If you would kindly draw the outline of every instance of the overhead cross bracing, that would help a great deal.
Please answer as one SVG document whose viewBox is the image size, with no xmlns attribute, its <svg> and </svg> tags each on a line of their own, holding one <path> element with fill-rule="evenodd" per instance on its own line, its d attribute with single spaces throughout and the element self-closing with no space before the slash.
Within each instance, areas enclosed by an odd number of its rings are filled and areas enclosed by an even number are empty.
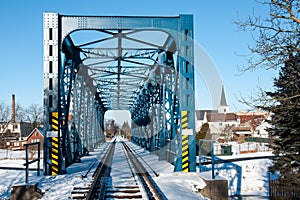
<svg viewBox="0 0 300 200">
<path fill-rule="evenodd" d="M 89 77 L 93 80 L 93 84 L 97 87 L 98 94 L 107 110 L 115 109 L 116 110 L 130 110 L 141 88 L 147 83 L 154 84 L 158 81 L 155 73 L 160 67 L 164 67 L 160 58 L 162 56 L 168 52 L 176 50 L 172 45 L 175 45 L 174 40 L 169 36 L 167 34 L 160 31 L 114 30 L 98 30 L 103 34 L 98 34 L 103 38 L 97 38 L 94 40 L 79 44 L 72 40 L 74 44 L 73 48 L 80 52 L 80 58 L 82 61 L 80 68 L 87 67 Z M 172 46 L 167 46 L 170 42 Z M 73 38 L 71 34 L 70 39 Z"/>
<path fill-rule="evenodd" d="M 182 132 L 181 119 L 181 111 L 187 112 L 187 128 L 189 147 L 189 171 L 195 171 L 195 130 L 194 103 L 193 32 L 193 17 L 189 15 L 181 15 L 177 17 L 118 17 L 84 16 L 68 16 L 55 13 L 44 13 L 44 75 L 45 131 L 47 135 L 45 142 L 45 173 L 50 174 L 52 140 L 59 139 L 58 165 L 59 173 L 63 173 L 65 168 L 71 164 L 78 161 L 82 155 L 104 141 L 104 115 L 107 110 L 129 110 L 133 121 L 131 141 L 151 151 L 155 151 L 161 159 L 175 164 L 175 171 L 181 171 L 181 136 Z M 53 130 L 50 118 L 53 111 L 58 113 L 59 126 L 57 131 Z"/>
</svg>

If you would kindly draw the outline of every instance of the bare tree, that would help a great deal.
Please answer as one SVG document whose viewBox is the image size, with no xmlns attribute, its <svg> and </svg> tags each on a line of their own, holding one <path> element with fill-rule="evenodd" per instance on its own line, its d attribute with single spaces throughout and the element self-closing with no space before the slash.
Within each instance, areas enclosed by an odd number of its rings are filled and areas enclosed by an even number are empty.
<svg viewBox="0 0 300 200">
<path fill-rule="evenodd" d="M 43 119 L 43 107 L 37 104 L 32 104 L 27 108 L 26 108 L 25 112 L 26 118 L 31 124 L 35 125 L 35 127 L 36 127 L 38 123 L 42 123 Z"/>
<path fill-rule="evenodd" d="M 26 109 L 22 108 L 24 107 L 22 106 L 21 105 L 17 103 L 15 106 L 15 118 L 17 122 L 24 121 L 26 121 Z"/>
<path fill-rule="evenodd" d="M 269 9 L 269 14 L 265 17 L 257 16 L 253 14 L 245 19 L 237 19 L 235 22 L 240 31 L 250 31 L 252 37 L 254 41 L 255 46 L 248 46 L 250 54 L 245 56 L 248 64 L 239 69 L 243 72 L 252 71 L 258 68 L 262 68 L 267 70 L 272 69 L 279 69 L 284 66 L 286 61 L 289 60 L 290 56 L 296 56 L 300 50 L 300 2 L 297 0 L 263 0 L 256 3 L 266 5 Z M 246 97 L 240 94 L 237 98 L 240 102 L 248 106 L 251 110 L 264 107 L 269 106 L 275 103 L 274 98 L 270 98 L 265 92 L 266 88 L 262 88 L 259 83 L 256 90 L 251 95 Z"/>
<path fill-rule="evenodd" d="M 5 133 L 7 130 L 8 125 L 10 121 L 9 112 L 9 106 L 5 104 L 2 102 L 0 102 L 0 135 L 1 133 L 0 137 L 2 137 L 3 133 Z"/>
<path fill-rule="evenodd" d="M 269 15 L 264 18 L 259 17 L 254 14 L 244 19 L 239 19 L 235 21 L 240 31 L 250 31 L 256 46 L 250 46 L 249 49 L 251 53 L 247 58 L 248 65 L 243 68 L 242 71 L 253 70 L 257 68 L 272 69 L 278 69 L 283 66 L 288 59 L 290 55 L 296 55 L 300 50 L 300 42 L 299 38 L 300 28 L 300 12 L 299 8 L 300 2 L 297 0 L 267 0 L 269 1 L 257 2 L 269 6 Z"/>
<path fill-rule="evenodd" d="M 10 114 L 9 116 L 10 111 L 9 106 L 2 102 L 0 102 L 0 122 L 8 122 L 10 119 Z"/>
</svg>

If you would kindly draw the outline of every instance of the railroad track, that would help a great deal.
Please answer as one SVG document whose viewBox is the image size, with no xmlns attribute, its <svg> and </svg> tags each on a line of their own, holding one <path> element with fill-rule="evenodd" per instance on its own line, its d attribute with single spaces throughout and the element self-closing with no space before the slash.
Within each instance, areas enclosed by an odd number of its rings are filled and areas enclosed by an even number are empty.
<svg viewBox="0 0 300 200">
<path fill-rule="evenodd" d="M 110 146 L 93 175 L 93 181 L 88 187 L 74 188 L 72 193 L 73 199 L 104 199 L 108 200 L 113 199 L 158 199 L 163 200 L 167 199 L 163 193 L 152 178 L 152 177 L 147 170 L 139 160 L 129 146 L 123 141 L 113 141 Z M 157 173 L 151 173 L 157 176 Z"/>
</svg>

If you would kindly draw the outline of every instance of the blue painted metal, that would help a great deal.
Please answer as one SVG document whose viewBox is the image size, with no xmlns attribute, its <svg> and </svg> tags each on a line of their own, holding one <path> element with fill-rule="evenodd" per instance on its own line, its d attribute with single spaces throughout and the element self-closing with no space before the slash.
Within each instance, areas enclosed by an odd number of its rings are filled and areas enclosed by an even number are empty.
<svg viewBox="0 0 300 200">
<path fill-rule="evenodd" d="M 193 44 L 193 15 L 181 15 L 177 17 L 107 17 L 67 16 L 54 13 L 44 13 L 44 66 L 45 132 L 50 131 L 49 118 L 49 113 L 55 111 L 59 112 L 59 134 L 61 150 L 60 160 L 61 164 L 60 174 L 64 172 L 66 167 L 79 160 L 86 150 L 92 150 L 96 144 L 104 141 L 104 112 L 111 109 L 129 110 L 133 121 L 131 141 L 151 151 L 156 152 L 160 159 L 173 163 L 176 171 L 181 171 L 181 110 L 187 110 L 189 114 L 189 128 L 193 130 L 193 134 L 189 138 L 189 164 L 191 172 L 196 170 L 195 117 L 194 93 Z M 73 41 L 73 34 L 82 30 L 95 30 L 102 34 L 101 39 L 80 43 Z M 49 149 L 51 145 L 46 136 L 45 143 L 45 174 L 49 174 Z M 150 35 L 159 34 L 160 41 L 151 41 L 139 36 L 143 34 Z M 110 42 L 114 42 L 109 45 L 102 45 Z"/>
</svg>

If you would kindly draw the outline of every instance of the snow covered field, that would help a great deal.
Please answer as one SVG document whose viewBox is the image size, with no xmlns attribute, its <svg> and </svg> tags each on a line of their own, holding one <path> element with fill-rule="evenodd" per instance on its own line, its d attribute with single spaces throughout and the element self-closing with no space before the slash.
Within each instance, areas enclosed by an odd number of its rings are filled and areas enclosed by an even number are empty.
<svg viewBox="0 0 300 200">
<path fill-rule="evenodd" d="M 229 183 L 229 195 L 236 196 L 246 196 L 251 195 L 264 197 L 268 197 L 268 177 L 267 171 L 268 167 L 272 162 L 268 159 L 259 159 L 255 160 L 240 161 L 215 165 L 215 171 L 218 176 L 227 178 Z M 83 158 L 81 163 L 77 163 L 68 168 L 68 174 L 58 176 L 54 177 L 50 176 L 37 176 L 35 171 L 30 171 L 29 176 L 29 183 L 33 184 L 39 182 L 38 186 L 44 193 L 43 199 L 70 199 L 72 190 L 74 186 L 82 186 L 89 183 L 90 179 L 82 177 L 87 171 L 100 157 L 107 147 L 103 145 L 88 156 Z M 157 161 L 156 156 L 134 145 L 132 145 L 142 158 L 148 162 L 151 167 L 161 175 L 155 178 L 158 184 L 169 199 L 204 199 L 201 195 L 195 193 L 199 188 L 203 188 L 205 184 L 199 177 L 199 173 L 189 173 L 189 175 L 182 173 L 172 173 L 173 167 L 168 163 L 164 161 Z M 25 184 L 25 171 L 17 170 L 0 170 L 0 199 L 9 199 L 11 186 L 21 184 Z M 0 150 L 0 167 L 20 167 L 24 168 L 25 159 L 25 153 L 21 151 L 12 151 Z M 221 159 L 228 159 L 249 156 L 253 156 L 272 155 L 268 153 L 255 153 L 247 155 L 239 155 L 219 157 Z M 211 166 L 204 166 L 206 170 L 210 170 Z M 29 167 L 36 168 L 35 162 Z"/>
</svg>

